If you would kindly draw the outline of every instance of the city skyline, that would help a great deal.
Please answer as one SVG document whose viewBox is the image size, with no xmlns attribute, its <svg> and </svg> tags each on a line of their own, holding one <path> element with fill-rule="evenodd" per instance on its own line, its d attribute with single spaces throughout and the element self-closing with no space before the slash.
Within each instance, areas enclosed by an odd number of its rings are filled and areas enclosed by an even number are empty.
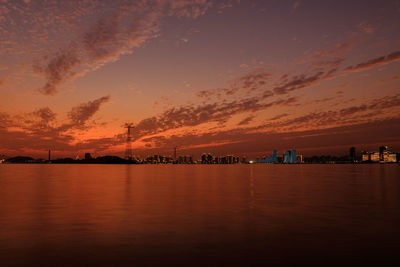
<svg viewBox="0 0 400 267">
<path fill-rule="evenodd" d="M 132 153 L 137 155 L 172 154 L 175 146 L 186 154 L 199 155 L 204 152 L 253 156 L 294 149 L 308 156 L 316 154 L 347 155 L 349 147 L 354 146 L 358 150 L 373 150 L 385 143 L 394 151 L 400 151 L 400 75 L 398 70 L 400 62 L 400 3 L 396 1 L 342 1 L 215 1 L 202 0 L 128 1 L 50 1 L 1 1 L 0 9 L 0 154 L 44 157 L 49 149 L 61 157 L 86 153 L 126 155 L 126 124 L 132 123 Z"/>
</svg>

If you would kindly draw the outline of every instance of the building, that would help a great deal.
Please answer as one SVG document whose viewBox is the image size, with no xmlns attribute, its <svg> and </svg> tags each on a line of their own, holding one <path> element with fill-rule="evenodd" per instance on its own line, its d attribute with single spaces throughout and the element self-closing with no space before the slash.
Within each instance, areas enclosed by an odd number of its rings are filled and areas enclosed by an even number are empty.
<svg viewBox="0 0 400 267">
<path fill-rule="evenodd" d="M 380 161 L 384 161 L 384 156 L 388 150 L 388 147 L 386 146 L 380 146 L 379 149 L 379 159 Z"/>
<path fill-rule="evenodd" d="M 297 163 L 297 153 L 295 149 L 294 148 L 291 152 L 291 162 L 289 163 Z"/>
<path fill-rule="evenodd" d="M 289 150 L 284 152 L 283 157 L 283 163 L 297 163 L 297 153 L 295 149 L 291 150 Z"/>
<path fill-rule="evenodd" d="M 204 153 L 203 155 L 202 153 L 201 159 L 201 163 L 204 164 L 213 164 L 214 158 L 210 153 Z"/>
<path fill-rule="evenodd" d="M 272 155 L 268 157 L 263 159 L 264 160 L 259 160 L 259 158 L 257 158 L 256 163 L 276 163 L 278 162 L 277 155 L 277 151 L 275 148 Z"/>
<path fill-rule="evenodd" d="M 304 160 L 303 155 L 297 155 L 297 163 L 304 163 Z"/>
<path fill-rule="evenodd" d="M 397 162 L 398 158 L 397 159 L 397 154 L 389 151 L 387 146 L 382 146 L 380 147 L 379 148 L 379 152 L 365 152 L 365 150 L 362 154 L 362 161 L 365 162 L 373 162 L 378 163 L 376 162 L 385 163 L 392 163 Z"/>
<path fill-rule="evenodd" d="M 355 161 L 356 163 L 356 151 L 355 147 L 351 147 L 350 150 L 350 161 L 354 163 Z"/>
<path fill-rule="evenodd" d="M 380 153 L 378 152 L 372 152 L 371 154 L 370 152 L 369 159 L 370 161 L 375 162 L 379 162 L 380 158 Z"/>
</svg>

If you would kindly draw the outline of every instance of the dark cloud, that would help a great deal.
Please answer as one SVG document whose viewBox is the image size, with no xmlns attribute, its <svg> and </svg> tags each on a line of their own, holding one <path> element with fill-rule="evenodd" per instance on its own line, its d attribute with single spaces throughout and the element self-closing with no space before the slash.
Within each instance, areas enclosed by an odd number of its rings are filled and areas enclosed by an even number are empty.
<svg viewBox="0 0 400 267">
<path fill-rule="evenodd" d="M 74 74 L 72 71 L 73 68 L 81 62 L 73 49 L 69 50 L 61 51 L 58 53 L 47 62 L 44 67 L 36 65 L 34 67 L 35 72 L 44 74 L 46 78 L 46 83 L 43 87 L 38 90 L 45 95 L 53 95 L 57 93 L 57 87 L 67 79 L 73 76 Z"/>
<path fill-rule="evenodd" d="M 88 31 L 84 35 L 82 41 L 85 49 L 88 55 L 91 60 L 96 60 L 105 56 L 109 55 L 115 51 L 119 46 L 118 34 L 119 30 L 118 23 L 119 25 L 118 16 L 114 15 L 106 18 L 100 18 L 96 24 Z"/>
<path fill-rule="evenodd" d="M 0 128 L 4 128 L 8 126 L 11 122 L 10 116 L 6 113 L 2 112 L 0 112 Z"/>
<path fill-rule="evenodd" d="M 189 126 L 196 126 L 208 122 L 219 122 L 223 123 L 233 116 L 239 114 L 247 112 L 253 112 L 266 109 L 275 106 L 296 104 L 297 98 L 293 97 L 285 99 L 279 99 L 266 103 L 260 98 L 255 97 L 253 98 L 248 98 L 236 101 L 198 105 L 198 106 L 191 105 L 168 109 L 160 115 L 145 119 L 141 121 L 136 125 L 135 132 L 135 137 L 139 138 L 143 136 L 159 133 L 167 130 Z"/>
<path fill-rule="evenodd" d="M 334 127 L 335 125 L 354 124 L 361 123 L 370 120 L 374 120 L 374 116 L 378 116 L 385 110 L 400 107 L 400 94 L 389 96 L 373 100 L 367 103 L 335 110 L 318 112 L 314 112 L 294 118 L 273 122 L 269 122 L 263 125 L 264 128 L 273 128 L 279 130 L 288 127 L 292 130 L 308 127 Z M 364 115 L 367 111 L 369 115 Z"/>
<path fill-rule="evenodd" d="M 251 116 L 248 116 L 242 120 L 237 124 L 240 125 L 238 126 L 247 125 L 255 118 L 252 114 Z"/>
<path fill-rule="evenodd" d="M 257 70 L 246 74 L 233 81 L 232 85 L 228 88 L 220 88 L 209 90 L 203 90 L 197 93 L 197 96 L 201 98 L 209 99 L 213 96 L 218 96 L 218 97 L 235 95 L 237 93 L 250 93 L 257 90 L 265 87 L 270 77 L 270 74 L 266 72 Z"/>
<path fill-rule="evenodd" d="M 372 59 L 365 62 L 360 63 L 354 66 L 350 66 L 345 69 L 344 68 L 344 72 L 357 72 L 373 68 L 379 66 L 387 64 L 394 62 L 400 61 L 400 51 L 396 51 L 386 56 L 383 56 Z"/>
<path fill-rule="evenodd" d="M 270 76 L 270 74 L 265 72 L 256 71 L 245 75 L 241 77 L 236 81 L 235 82 L 231 89 L 227 90 L 225 94 L 230 95 L 234 94 L 239 91 L 246 91 L 244 92 L 251 91 L 249 92 L 256 90 L 265 86 Z"/>
<path fill-rule="evenodd" d="M 68 116 L 74 126 L 82 126 L 100 109 L 101 105 L 109 101 L 110 100 L 110 96 L 105 96 L 98 99 L 82 104 L 79 105 L 73 108 L 72 109 L 68 114 Z"/>
<path fill-rule="evenodd" d="M 56 113 L 53 112 L 50 108 L 46 107 L 45 108 L 41 108 L 37 109 L 33 112 L 33 116 L 34 115 L 38 117 L 43 121 L 47 123 L 55 120 L 56 118 Z"/>
<path fill-rule="evenodd" d="M 290 114 L 285 113 L 284 114 L 280 114 L 271 118 L 270 120 L 269 118 L 270 121 L 277 120 L 284 117 L 288 116 Z"/>
<path fill-rule="evenodd" d="M 273 92 L 278 95 L 286 94 L 292 91 L 304 88 L 312 85 L 321 80 L 324 76 L 324 72 L 320 71 L 310 76 L 304 75 L 306 74 L 295 76 L 289 81 L 278 86 L 273 89 Z"/>
</svg>

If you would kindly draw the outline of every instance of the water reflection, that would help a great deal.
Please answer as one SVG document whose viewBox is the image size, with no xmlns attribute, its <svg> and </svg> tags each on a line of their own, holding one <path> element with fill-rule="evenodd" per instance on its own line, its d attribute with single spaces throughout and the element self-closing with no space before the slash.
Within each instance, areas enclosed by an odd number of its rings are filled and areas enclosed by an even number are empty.
<svg viewBox="0 0 400 267">
<path fill-rule="evenodd" d="M 400 203 L 400 167 L 392 165 L 290 165 L 185 166 L 81 165 L 2 165 L 0 169 L 0 220 L 2 224 L 0 235 L 0 262 L 2 266 L 13 265 L 28 265 L 33 262 L 43 266 L 63 265 L 68 266 L 75 265 L 73 259 L 80 258 L 86 265 L 123 266 L 127 263 L 158 264 L 158 259 L 163 258 L 165 263 L 203 265 L 212 261 L 218 264 L 253 263 L 258 262 L 289 263 L 298 259 L 319 260 L 334 255 L 339 259 L 349 258 L 356 259 L 358 254 L 376 255 L 387 258 L 399 252 L 395 244 L 400 236 L 398 207 Z M 290 260 L 283 255 L 290 253 Z"/>
</svg>

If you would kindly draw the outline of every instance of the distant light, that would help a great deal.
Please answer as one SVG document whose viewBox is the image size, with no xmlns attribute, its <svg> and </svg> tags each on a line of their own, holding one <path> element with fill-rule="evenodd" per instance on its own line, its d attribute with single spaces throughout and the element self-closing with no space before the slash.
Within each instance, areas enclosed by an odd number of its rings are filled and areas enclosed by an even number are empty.
<svg viewBox="0 0 400 267">
<path fill-rule="evenodd" d="M 252 164 L 255 162 L 251 160 L 250 159 L 249 163 Z"/>
</svg>

